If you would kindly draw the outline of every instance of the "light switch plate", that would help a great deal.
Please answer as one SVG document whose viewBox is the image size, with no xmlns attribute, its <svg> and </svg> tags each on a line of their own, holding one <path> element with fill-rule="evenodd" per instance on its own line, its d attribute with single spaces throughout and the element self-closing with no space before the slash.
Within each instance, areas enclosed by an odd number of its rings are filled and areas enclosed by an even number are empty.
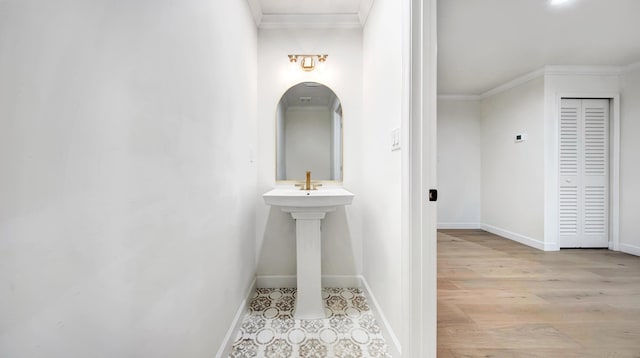
<svg viewBox="0 0 640 358">
<path fill-rule="evenodd" d="M 391 150 L 393 151 L 400 150 L 401 146 L 400 141 L 400 128 L 396 128 L 391 130 Z"/>
</svg>

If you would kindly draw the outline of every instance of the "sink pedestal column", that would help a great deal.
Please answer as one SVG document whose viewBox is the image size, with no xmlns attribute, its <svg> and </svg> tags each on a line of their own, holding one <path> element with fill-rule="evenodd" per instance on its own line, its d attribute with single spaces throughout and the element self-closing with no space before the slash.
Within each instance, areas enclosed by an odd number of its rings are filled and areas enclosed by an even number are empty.
<svg viewBox="0 0 640 358">
<path fill-rule="evenodd" d="M 326 317 L 322 296 L 321 273 L 321 231 L 320 229 L 321 221 L 325 216 L 325 212 L 298 212 L 290 212 L 296 223 L 297 276 L 297 295 L 294 318 L 299 319 L 320 319 Z"/>
<path fill-rule="evenodd" d="M 329 188 L 313 191 L 284 187 L 274 189 L 264 194 L 263 197 L 266 204 L 278 207 L 284 212 L 290 213 L 292 217 L 296 222 L 297 279 L 297 295 L 294 315 L 295 319 L 317 319 L 326 318 L 324 303 L 322 299 L 321 270 L 321 237 L 320 224 L 326 213 L 334 211 L 339 206 L 350 205 L 355 195 L 342 188 Z"/>
</svg>

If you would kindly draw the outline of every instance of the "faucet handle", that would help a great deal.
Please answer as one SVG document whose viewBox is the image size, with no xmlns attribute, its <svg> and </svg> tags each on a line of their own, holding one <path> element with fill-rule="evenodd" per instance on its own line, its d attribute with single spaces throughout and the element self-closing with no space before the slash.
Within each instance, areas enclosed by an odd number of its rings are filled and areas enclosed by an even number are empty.
<svg viewBox="0 0 640 358">
<path fill-rule="evenodd" d="M 317 190 L 317 188 L 323 186 L 323 184 L 319 183 L 312 183 L 313 190 Z"/>
</svg>

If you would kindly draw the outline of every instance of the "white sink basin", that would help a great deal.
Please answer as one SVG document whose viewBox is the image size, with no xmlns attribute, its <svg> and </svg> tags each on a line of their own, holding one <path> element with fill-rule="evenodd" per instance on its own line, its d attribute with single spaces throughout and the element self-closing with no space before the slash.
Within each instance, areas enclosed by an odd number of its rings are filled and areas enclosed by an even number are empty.
<svg viewBox="0 0 640 358">
<path fill-rule="evenodd" d="M 317 190 L 301 190 L 297 188 L 276 188 L 262 195 L 266 204 L 280 207 L 285 211 L 289 212 L 298 211 L 333 211 L 337 206 L 350 205 L 353 199 L 354 194 L 342 188 L 321 188 Z"/>
<path fill-rule="evenodd" d="M 351 204 L 354 194 L 342 188 L 322 188 L 318 190 L 301 190 L 294 188 L 276 188 L 262 195 L 266 204 L 279 207 L 282 211 L 290 213 L 292 217 L 296 222 L 297 291 L 294 315 L 295 319 L 317 319 L 326 318 L 322 297 L 321 274 L 321 221 L 327 213 L 336 209 L 336 207 Z"/>
</svg>

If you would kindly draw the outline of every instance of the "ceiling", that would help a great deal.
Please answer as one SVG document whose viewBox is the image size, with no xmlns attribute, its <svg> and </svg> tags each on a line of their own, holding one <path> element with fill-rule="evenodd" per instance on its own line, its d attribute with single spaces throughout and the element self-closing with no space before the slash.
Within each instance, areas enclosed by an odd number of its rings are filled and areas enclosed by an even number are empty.
<svg viewBox="0 0 640 358">
<path fill-rule="evenodd" d="M 624 66 L 640 61 L 640 0 L 573 0 L 561 6 L 552 7 L 547 0 L 439 0 L 438 5 L 438 90 L 439 94 L 478 95 L 518 77 L 547 65 L 601 65 Z"/>
<path fill-rule="evenodd" d="M 554 7 L 549 4 L 551 0 L 438 0 L 438 92 L 442 94 L 463 95 L 478 95 L 518 77 L 539 69 L 546 65 L 597 65 L 624 66 L 640 61 L 640 0 L 569 0 L 566 4 Z M 374 0 L 248 0 L 259 28 L 288 27 L 361 27 L 365 22 Z"/>
</svg>

